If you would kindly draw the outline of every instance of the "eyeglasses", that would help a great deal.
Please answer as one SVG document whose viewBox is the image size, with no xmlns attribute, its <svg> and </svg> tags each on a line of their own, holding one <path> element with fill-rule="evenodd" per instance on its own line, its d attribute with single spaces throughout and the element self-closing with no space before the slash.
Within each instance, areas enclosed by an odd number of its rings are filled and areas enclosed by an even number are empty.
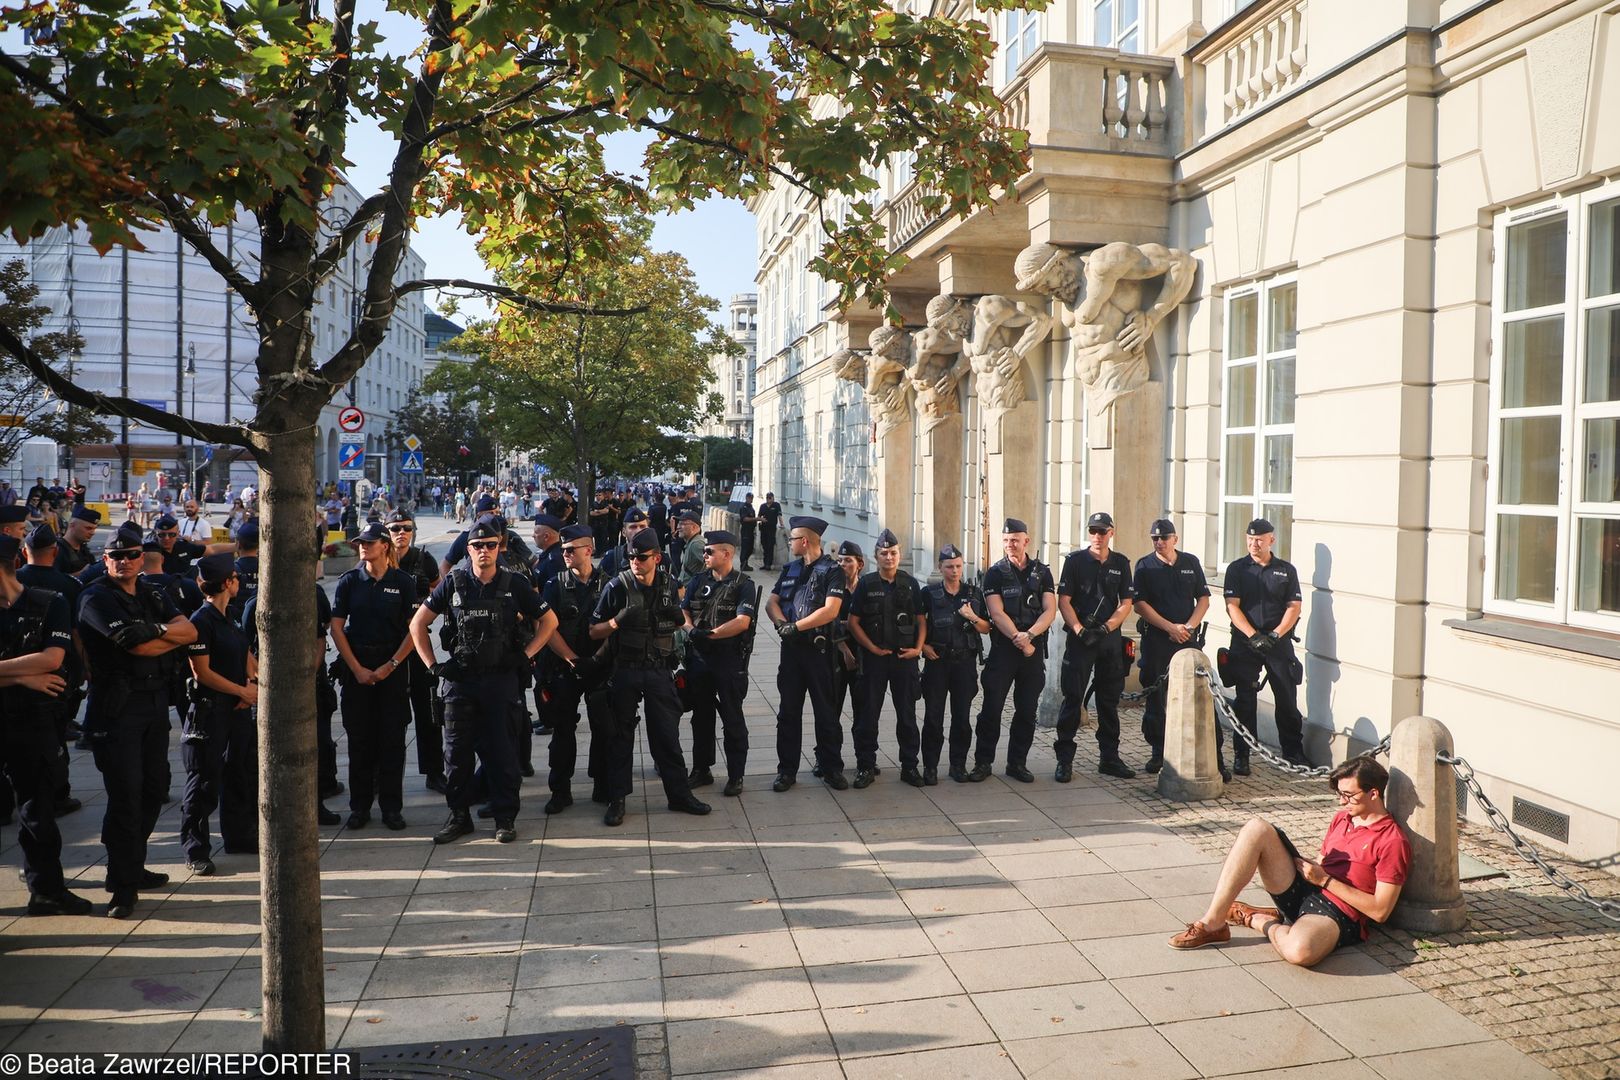
<svg viewBox="0 0 1620 1080">
<path fill-rule="evenodd" d="M 468 543 L 469 549 L 482 551 L 493 550 L 499 547 L 499 540 L 482 540 Z"/>
<path fill-rule="evenodd" d="M 1090 535 L 1106 535 L 1110 530 L 1106 527 L 1092 527 L 1087 530 Z"/>
<path fill-rule="evenodd" d="M 637 562 L 641 562 L 657 558 L 658 552 L 640 552 L 630 555 L 631 559 Z"/>
<path fill-rule="evenodd" d="M 172 531 L 159 531 L 155 533 L 156 537 L 160 539 L 175 538 L 179 536 L 178 530 Z"/>
<path fill-rule="evenodd" d="M 1366 794 L 1364 790 L 1351 791 L 1349 792 L 1341 790 L 1337 792 L 1338 799 L 1341 804 L 1346 804 Z"/>
<path fill-rule="evenodd" d="M 414 526 L 399 524 L 389 525 L 387 528 L 390 533 L 410 533 L 415 531 Z"/>
<path fill-rule="evenodd" d="M 717 554 L 717 549 L 710 547 L 704 547 L 702 550 L 702 554 L 706 557 Z"/>
<path fill-rule="evenodd" d="M 126 550 L 108 551 L 104 552 L 105 556 L 114 561 L 132 561 L 142 558 L 143 552 L 136 549 L 128 549 Z"/>
</svg>

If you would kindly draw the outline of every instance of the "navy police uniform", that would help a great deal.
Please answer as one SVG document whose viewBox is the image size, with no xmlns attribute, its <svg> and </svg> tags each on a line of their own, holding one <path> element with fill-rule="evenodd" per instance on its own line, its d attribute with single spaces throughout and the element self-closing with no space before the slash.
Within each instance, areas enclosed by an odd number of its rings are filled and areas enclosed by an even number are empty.
<svg viewBox="0 0 1620 1080">
<path fill-rule="evenodd" d="M 740 782 L 746 770 L 748 731 L 742 708 L 748 681 L 747 667 L 758 619 L 759 588 L 736 568 L 719 581 L 709 569 L 702 570 L 688 583 L 681 606 L 693 619 L 686 656 L 686 674 L 692 701 L 692 774 L 707 774 L 716 760 L 716 714 L 722 726 L 728 782 Z M 730 638 L 714 638 L 712 631 L 739 616 L 750 618 L 748 629 Z M 706 542 L 735 544 L 737 538 L 728 532 L 715 531 L 705 534 Z"/>
<path fill-rule="evenodd" d="M 419 774 L 427 778 L 429 788 L 442 791 L 444 768 L 441 732 L 439 726 L 442 717 L 435 717 L 435 699 L 436 681 L 413 648 L 405 663 L 408 676 L 408 691 L 415 732 L 416 753 Z M 411 577 L 414 583 L 418 605 L 429 596 L 441 577 L 438 561 L 425 549 L 413 544 L 399 558 L 399 569 Z M 389 516 L 388 526 L 416 524 L 409 516 L 397 511 Z"/>
<path fill-rule="evenodd" d="M 1204 571 L 1198 558 L 1190 553 L 1177 551 L 1175 563 L 1168 563 L 1151 553 L 1138 560 L 1134 568 L 1133 583 L 1138 601 L 1172 624 L 1185 625 L 1195 612 L 1199 600 L 1210 595 Z M 1196 628 L 1188 641 L 1178 644 L 1144 617 L 1139 619 L 1141 658 L 1139 662 L 1141 683 L 1150 689 L 1144 702 L 1142 733 L 1155 759 L 1163 759 L 1167 686 L 1160 685 L 1176 652 L 1186 649 L 1201 649 L 1204 641 L 1203 626 Z M 1154 523 L 1152 536 L 1173 535 L 1174 529 L 1167 520 Z"/>
<path fill-rule="evenodd" d="M 1120 765 L 1118 708 L 1127 672 L 1123 636 L 1119 628 L 1109 629 L 1107 623 L 1123 602 L 1135 598 L 1130 559 L 1113 550 L 1100 562 L 1089 548 L 1082 548 L 1066 556 L 1057 592 L 1068 599 L 1083 629 L 1078 635 L 1065 625 L 1065 650 L 1060 670 L 1061 697 L 1054 750 L 1059 766 L 1072 765 L 1076 748 L 1075 737 L 1088 687 L 1095 685 L 1096 736 L 1101 766 Z M 1100 512 L 1092 516 L 1087 526 L 1112 528 L 1112 519 Z"/>
<path fill-rule="evenodd" d="M 979 664 L 983 646 L 982 635 L 960 613 L 965 603 L 979 619 L 988 619 L 983 593 L 977 586 L 965 580 L 951 593 L 942 581 L 930 583 L 923 592 L 924 617 L 928 625 L 927 643 L 938 658 L 925 660 L 922 673 L 922 691 L 924 703 L 921 744 L 925 781 L 934 775 L 946 737 L 944 723 L 948 704 L 950 715 L 948 764 L 954 778 L 965 773 L 973 736 L 970 707 L 979 689 Z M 961 556 L 958 550 L 948 545 L 940 554 L 940 561 Z"/>
<path fill-rule="evenodd" d="M 572 665 L 548 649 L 539 665 L 541 691 L 547 698 L 545 715 L 551 722 L 548 786 L 554 800 L 547 805 L 554 813 L 572 804 L 572 782 L 577 766 L 579 707 L 584 700 L 591 741 L 589 774 L 597 780 L 593 796 L 603 803 L 609 801 L 602 786 L 601 752 L 606 743 L 607 714 L 604 687 L 608 672 L 606 659 L 598 656 L 602 644 L 590 639 L 589 630 L 604 578 L 598 572 L 583 580 L 572 570 L 565 570 L 545 585 L 544 602 L 559 618 L 556 633 L 578 658 Z M 592 536 L 589 525 L 572 525 L 563 532 L 565 543 Z"/>
<path fill-rule="evenodd" d="M 831 626 L 822 626 L 806 632 L 794 632 L 783 638 L 778 676 L 779 708 L 777 716 L 778 775 L 790 784 L 797 773 L 802 755 L 803 707 L 807 694 L 810 700 L 814 721 L 816 763 L 825 778 L 843 773 L 842 753 L 843 736 L 834 686 L 835 651 Z M 784 566 L 773 589 L 789 625 L 822 608 L 829 599 L 846 600 L 843 569 L 826 553 L 807 567 L 803 558 L 794 559 Z M 827 523 L 814 518 L 794 517 L 790 526 L 824 530 Z M 766 558 L 769 563 L 771 547 L 766 546 Z"/>
<path fill-rule="evenodd" d="M 906 782 L 921 785 L 919 769 L 920 740 L 915 707 L 920 690 L 919 659 L 900 657 L 900 650 L 917 648 L 920 635 L 925 634 L 923 587 L 906 571 L 897 569 L 893 581 L 886 581 L 878 570 L 865 574 L 857 584 L 849 602 L 851 616 L 878 652 L 863 647 L 865 711 L 852 733 L 859 781 L 861 771 L 875 769 L 878 738 L 877 720 L 886 696 L 892 700 L 896 718 L 896 730 L 902 775 Z M 876 548 L 896 546 L 899 539 L 887 528 L 877 537 Z"/>
<path fill-rule="evenodd" d="M 1275 555 L 1263 565 L 1246 555 L 1228 565 L 1224 579 L 1224 598 L 1238 600 L 1241 611 L 1258 633 L 1252 638 L 1245 637 L 1235 625 L 1231 631 L 1228 676 L 1236 681 L 1235 714 L 1248 732 L 1257 737 L 1256 709 L 1259 683 L 1263 672 L 1273 693 L 1279 745 L 1289 761 L 1304 762 L 1302 716 L 1297 706 L 1298 667 L 1290 636 L 1271 637 L 1291 605 L 1303 599 L 1296 567 Z M 1240 739 L 1233 754 L 1238 771 L 1247 768 L 1248 748 Z M 1263 531 L 1272 531 L 1269 525 L 1259 521 L 1249 527 L 1265 526 Z"/>
<path fill-rule="evenodd" d="M 211 855 L 209 817 L 218 808 L 221 844 L 226 852 L 250 854 L 258 851 L 257 815 L 257 734 L 254 709 L 235 696 L 220 693 L 196 683 L 192 691 L 192 706 L 182 725 L 181 756 L 187 777 L 181 803 L 180 841 L 189 863 L 205 864 Z M 198 637 L 187 649 L 188 656 L 206 658 L 210 670 L 231 683 L 247 686 L 249 638 L 237 625 L 212 602 L 203 604 L 190 618 Z M 204 580 L 223 582 L 231 566 L 230 555 L 206 556 L 200 565 Z"/>
<path fill-rule="evenodd" d="M 982 675 L 983 697 L 977 724 L 974 776 L 982 780 L 990 775 L 1000 737 L 1002 714 L 1009 692 L 1013 695 L 1014 713 L 1008 732 L 1007 767 L 1024 768 L 1034 736 L 1036 710 L 1045 684 L 1046 632 L 1032 639 L 1034 653 L 1027 657 L 997 628 L 992 630 L 990 653 Z M 1019 631 L 1029 631 L 1043 614 L 1045 596 L 1056 591 L 1050 568 L 1031 555 L 1021 569 L 1005 556 L 986 572 L 983 588 L 986 596 L 999 595 L 1005 614 Z M 1028 532 L 1022 521 L 1009 518 L 1005 532 Z"/>
</svg>

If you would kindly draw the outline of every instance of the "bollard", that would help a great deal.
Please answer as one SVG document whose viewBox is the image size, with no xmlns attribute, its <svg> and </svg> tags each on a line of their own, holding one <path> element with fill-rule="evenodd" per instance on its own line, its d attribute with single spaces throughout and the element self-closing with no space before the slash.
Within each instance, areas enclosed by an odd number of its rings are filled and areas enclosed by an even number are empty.
<svg viewBox="0 0 1620 1080">
<path fill-rule="evenodd" d="M 1158 777 L 1157 790 L 1162 797 L 1178 801 L 1196 801 L 1212 799 L 1222 795 L 1224 784 L 1218 771 L 1214 703 L 1202 672 L 1210 670 L 1210 660 L 1201 650 L 1188 648 L 1175 653 L 1170 663 L 1166 711 L 1164 765 Z"/>
<path fill-rule="evenodd" d="M 1412 862 L 1399 901 L 1389 921 L 1392 926 L 1418 932 L 1443 932 L 1461 929 L 1468 919 L 1459 883 L 1458 850 L 1459 846 L 1454 773 L 1437 759 L 1438 752 L 1453 753 L 1453 739 L 1444 724 L 1425 716 L 1412 716 L 1395 725 L 1391 740 L 1389 790 L 1384 794 L 1387 809 L 1406 830 L 1412 849 Z"/>
</svg>

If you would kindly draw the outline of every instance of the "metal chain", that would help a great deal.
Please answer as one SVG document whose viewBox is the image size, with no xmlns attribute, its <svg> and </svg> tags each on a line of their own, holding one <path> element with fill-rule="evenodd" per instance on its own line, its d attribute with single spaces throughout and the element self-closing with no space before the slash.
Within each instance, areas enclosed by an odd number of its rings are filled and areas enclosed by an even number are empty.
<svg viewBox="0 0 1620 1080">
<path fill-rule="evenodd" d="M 1135 702 L 1146 698 L 1160 688 L 1167 685 L 1169 678 L 1168 669 L 1156 682 L 1144 687 L 1140 691 L 1121 693 L 1120 702 Z"/>
<path fill-rule="evenodd" d="M 1555 885 L 1593 908 L 1605 919 L 1620 923 L 1620 902 L 1594 898 L 1587 888 L 1547 861 L 1540 851 L 1514 831 L 1508 818 L 1486 795 L 1466 759 L 1441 752 L 1436 755 L 1439 762 L 1451 766 L 1467 787 L 1493 827 L 1507 836 L 1519 854 L 1534 865 Z"/>
<path fill-rule="evenodd" d="M 1295 765 L 1267 748 L 1243 726 L 1236 716 L 1231 703 L 1223 691 L 1212 669 L 1202 667 L 1201 672 L 1210 687 L 1215 704 L 1218 720 L 1234 733 L 1234 738 L 1247 746 L 1251 755 L 1259 757 L 1283 772 L 1304 779 L 1326 778 L 1336 766 L 1313 767 L 1306 765 Z M 1390 735 L 1385 735 L 1378 744 L 1356 756 L 1369 758 L 1387 754 L 1390 744 Z"/>
</svg>

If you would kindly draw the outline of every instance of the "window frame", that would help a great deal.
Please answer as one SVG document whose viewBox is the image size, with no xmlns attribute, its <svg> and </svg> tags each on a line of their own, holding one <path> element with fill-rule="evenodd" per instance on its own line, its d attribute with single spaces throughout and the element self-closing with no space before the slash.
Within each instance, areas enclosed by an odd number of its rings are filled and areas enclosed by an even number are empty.
<svg viewBox="0 0 1620 1080">
<path fill-rule="evenodd" d="M 1107 41 L 1093 41 L 1093 46 L 1113 49 L 1135 55 L 1143 53 L 1144 17 L 1145 0 L 1136 0 L 1135 19 L 1128 24 L 1121 26 L 1121 5 L 1128 0 L 1091 0 L 1088 11 L 1089 17 L 1087 25 L 1091 34 L 1095 39 L 1097 10 L 1105 4 L 1111 5 L 1111 35 Z M 1135 46 L 1128 50 L 1121 47 L 1120 42 L 1133 32 L 1136 38 Z"/>
<path fill-rule="evenodd" d="M 1004 17 L 1000 20 L 1001 86 L 1014 82 L 1021 68 L 1039 49 L 1045 39 L 1044 24 L 1044 12 L 1021 9 L 1008 9 L 1002 13 Z"/>
<path fill-rule="evenodd" d="M 1290 510 L 1286 536 L 1279 535 L 1274 551 L 1278 557 L 1288 559 L 1294 537 L 1296 447 L 1298 348 L 1298 275 L 1296 270 L 1251 280 L 1229 287 L 1222 298 L 1222 330 L 1220 380 L 1219 462 L 1216 498 L 1218 509 L 1215 542 L 1217 572 L 1246 553 L 1242 549 L 1233 554 L 1225 550 L 1228 518 L 1234 507 L 1242 507 L 1242 522 L 1266 515 L 1266 507 L 1286 506 Z M 1265 416 L 1271 377 L 1271 361 L 1291 358 L 1295 374 L 1295 408 L 1288 423 L 1269 423 Z M 1290 286 L 1295 290 L 1294 348 L 1271 349 L 1269 333 L 1272 294 Z M 1251 489 L 1248 495 L 1228 495 L 1229 436 L 1246 434 L 1252 437 Z M 1255 296 L 1256 341 L 1254 354 L 1234 360 L 1231 336 L 1234 303 Z M 1266 439 L 1284 436 L 1290 439 L 1289 489 L 1286 493 L 1265 490 Z M 1231 426 L 1230 373 L 1241 366 L 1254 368 L 1252 424 Z"/>
</svg>

